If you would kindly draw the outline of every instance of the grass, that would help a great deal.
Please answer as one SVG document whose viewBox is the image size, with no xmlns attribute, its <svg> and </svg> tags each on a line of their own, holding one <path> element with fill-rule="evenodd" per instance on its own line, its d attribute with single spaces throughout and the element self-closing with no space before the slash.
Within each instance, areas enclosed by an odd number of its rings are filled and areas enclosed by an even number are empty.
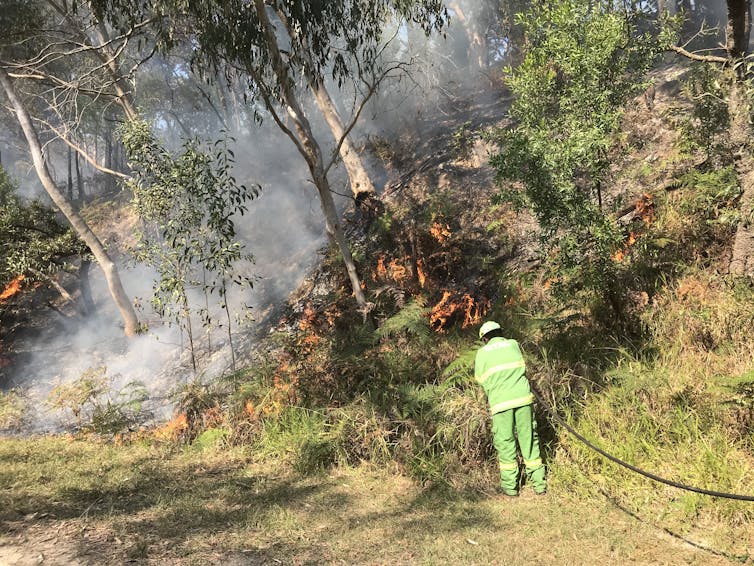
<svg viewBox="0 0 754 566">
<path fill-rule="evenodd" d="M 724 564 L 728 560 L 693 547 L 631 517 L 603 497 L 581 498 L 559 490 L 539 498 L 527 491 L 517 499 L 420 486 L 402 476 L 368 467 L 341 467 L 326 475 L 303 477 L 273 461 L 262 462 L 244 449 L 177 450 L 137 443 L 116 448 L 87 440 L 59 438 L 7 439 L 0 442 L 0 515 L 5 533 L 2 543 L 19 548 L 22 535 L 35 553 L 55 558 L 55 547 L 68 550 L 67 558 L 89 556 L 95 563 L 180 564 L 232 563 L 341 564 L 535 563 L 581 564 L 611 560 L 619 563 Z M 43 532 L 58 532 L 56 545 L 45 546 Z"/>
</svg>

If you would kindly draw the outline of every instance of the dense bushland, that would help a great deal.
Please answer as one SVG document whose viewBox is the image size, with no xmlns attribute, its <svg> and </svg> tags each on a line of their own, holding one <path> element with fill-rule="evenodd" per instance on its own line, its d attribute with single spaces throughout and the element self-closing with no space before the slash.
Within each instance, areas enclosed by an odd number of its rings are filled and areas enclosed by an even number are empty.
<svg viewBox="0 0 754 566">
<path fill-rule="evenodd" d="M 437 152 L 447 158 L 450 182 L 430 176 L 402 186 L 351 234 L 353 257 L 369 286 L 367 310 L 355 308 L 336 248 L 327 249 L 309 285 L 291 299 L 283 318 L 249 366 L 209 383 L 195 381 L 178 391 L 177 418 L 154 429 L 117 434 L 119 441 L 249 446 L 255 455 L 288 465 L 302 474 L 317 474 L 336 466 L 368 465 L 392 467 L 421 482 L 492 492 L 497 477 L 485 399 L 471 377 L 477 327 L 485 318 L 500 321 L 506 334 L 522 342 L 532 380 L 556 410 L 583 434 L 618 457 L 666 477 L 708 489 L 754 493 L 754 370 L 752 366 L 754 303 L 750 282 L 726 274 L 732 239 L 739 221 L 740 189 L 726 137 L 725 109 L 707 95 L 716 83 L 712 70 L 684 69 L 683 91 L 644 108 L 640 95 L 659 40 L 607 11 L 591 10 L 586 2 L 566 2 L 556 11 L 537 3 L 531 21 L 550 33 L 534 36 L 527 58 L 512 74 L 514 129 L 485 132 L 500 186 L 473 185 L 470 162 L 476 142 L 465 119 Z M 751 506 L 653 486 L 648 481 L 608 462 L 553 426 L 541 405 L 538 414 L 552 488 L 588 499 L 601 492 L 641 517 L 650 506 L 652 519 L 686 532 L 704 526 L 716 544 L 737 550 L 737 536 L 752 518 Z M 113 432 L 91 419 L 81 426 L 97 433 Z M 17 399 L 7 400 L 9 414 L 17 410 Z M 640 129 L 650 120 L 654 135 Z M 653 78 L 662 87 L 662 69 Z"/>
</svg>

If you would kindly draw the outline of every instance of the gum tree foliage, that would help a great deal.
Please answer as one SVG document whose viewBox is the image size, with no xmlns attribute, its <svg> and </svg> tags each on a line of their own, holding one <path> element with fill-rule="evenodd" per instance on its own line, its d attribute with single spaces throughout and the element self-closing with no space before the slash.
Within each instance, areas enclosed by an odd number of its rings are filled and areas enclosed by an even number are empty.
<svg viewBox="0 0 754 566">
<path fill-rule="evenodd" d="M 275 0 L 264 3 L 287 17 L 289 27 L 297 32 L 285 49 L 287 58 L 297 65 L 312 64 L 318 76 L 329 74 L 341 84 L 360 72 L 369 72 L 366 66 L 379 64 L 378 54 L 384 23 L 395 18 L 418 23 L 428 33 L 441 30 L 445 23 L 445 9 L 442 0 L 348 0 L 340 2 L 325 2 L 310 0 Z M 260 78 L 271 78 L 272 82 L 257 87 L 272 86 L 278 78 L 266 76 L 272 73 L 273 57 L 268 48 L 264 27 L 257 14 L 252 0 L 198 0 L 190 2 L 183 0 L 157 0 L 146 3 L 136 0 L 92 0 L 90 4 L 99 18 L 106 20 L 122 33 L 149 17 L 153 18 L 155 36 L 163 48 L 170 48 L 190 36 L 197 41 L 196 63 L 213 62 L 224 68 L 224 63 L 253 63 L 247 67 L 260 70 Z M 191 34 L 178 26 L 191 23 Z M 292 66 L 291 73 L 303 70 Z"/>
<path fill-rule="evenodd" d="M 94 12 L 121 33 L 148 17 L 153 23 L 154 41 L 159 48 L 168 51 L 185 41 L 195 46 L 193 66 L 211 77 L 223 72 L 228 78 L 241 76 L 246 80 L 250 101 L 261 102 L 269 115 L 292 142 L 306 163 L 321 203 L 327 234 L 343 259 L 357 304 L 365 310 L 367 306 L 361 282 L 329 187 L 328 172 L 348 132 L 344 131 L 332 156 L 325 155 L 299 99 L 301 87 L 308 77 L 331 76 L 337 84 L 373 79 L 379 72 L 382 31 L 388 21 L 413 21 L 429 33 L 445 26 L 446 13 L 441 0 L 350 0 L 342 2 L 324 2 L 308 0 L 233 0 L 211 1 L 157 0 L 147 3 L 136 0 L 92 0 Z"/>
<path fill-rule="evenodd" d="M 51 277 L 61 270 L 71 267 L 67 262 L 74 257 L 89 258 L 88 248 L 75 234 L 72 229 L 61 224 L 53 210 L 38 201 L 24 202 L 16 195 L 16 186 L 0 165 L 0 247 L 4 251 L 0 257 L 0 288 L 4 287 L 16 276 L 22 274 L 36 278 Z"/>
<path fill-rule="evenodd" d="M 620 291 L 616 288 L 615 279 L 619 265 L 611 259 L 622 244 L 622 235 L 603 198 L 603 186 L 608 175 L 609 157 L 620 122 L 624 103 L 642 87 L 642 76 L 654 60 L 656 40 L 637 31 L 639 15 L 613 10 L 613 2 L 591 2 L 583 0 L 569 0 L 554 3 L 537 0 L 518 20 L 527 37 L 526 56 L 519 68 L 506 70 L 509 85 L 515 97 L 510 113 L 515 127 L 495 133 L 501 150 L 493 159 L 500 181 L 514 181 L 503 196 L 531 210 L 540 224 L 543 248 L 560 290 L 570 294 L 580 289 L 597 290 L 620 315 Z"/>
<path fill-rule="evenodd" d="M 127 185 L 134 195 L 133 205 L 144 225 L 133 254 L 137 260 L 155 268 L 158 274 L 150 304 L 159 315 L 179 324 L 186 331 L 195 367 L 192 311 L 198 310 L 207 329 L 213 324 L 208 302 L 201 309 L 192 309 L 189 289 L 194 288 L 208 294 L 218 293 L 220 306 L 226 313 L 228 335 L 232 352 L 231 320 L 227 294 L 229 285 L 250 286 L 251 280 L 239 272 L 239 264 L 253 260 L 237 240 L 233 218 L 248 211 L 247 203 L 258 195 L 258 187 L 239 184 L 232 174 L 234 155 L 225 140 L 219 140 L 206 151 L 196 139 L 187 140 L 179 152 L 171 155 L 154 136 L 148 124 L 142 121 L 131 121 L 122 128 L 122 137 L 132 169 L 132 176 Z"/>
</svg>

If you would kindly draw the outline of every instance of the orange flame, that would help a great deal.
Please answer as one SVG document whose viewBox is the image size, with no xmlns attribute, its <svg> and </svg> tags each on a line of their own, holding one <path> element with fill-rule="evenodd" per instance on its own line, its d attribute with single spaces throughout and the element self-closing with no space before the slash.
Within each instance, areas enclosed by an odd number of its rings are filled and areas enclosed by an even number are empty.
<svg viewBox="0 0 754 566">
<path fill-rule="evenodd" d="M 399 284 L 406 280 L 409 272 L 404 263 L 409 259 L 407 256 L 400 259 L 396 258 L 392 259 L 385 265 L 385 255 L 380 255 L 377 264 L 375 272 L 372 276 L 372 280 L 376 281 L 379 279 L 391 279 Z"/>
<path fill-rule="evenodd" d="M 446 224 L 444 225 L 438 222 L 434 222 L 430 229 L 430 234 L 442 245 L 451 235 L 450 227 Z"/>
<path fill-rule="evenodd" d="M 251 418 L 255 418 L 255 408 L 254 404 L 251 400 L 247 400 L 244 405 L 244 412 Z"/>
<path fill-rule="evenodd" d="M 324 312 L 324 315 L 327 321 L 328 325 L 332 328 L 335 324 L 336 320 L 340 317 L 340 313 L 335 305 L 329 305 Z"/>
<path fill-rule="evenodd" d="M 442 299 L 432 308 L 430 315 L 430 325 L 438 331 L 442 331 L 443 328 L 447 321 L 453 313 L 452 305 L 448 305 L 448 302 L 451 296 L 451 291 L 444 291 Z"/>
<path fill-rule="evenodd" d="M 464 313 L 464 319 L 461 328 L 466 328 L 472 325 L 478 324 L 486 313 L 489 307 L 489 300 L 484 300 L 476 301 L 470 294 L 466 293 L 459 298 L 449 291 L 444 291 L 442 299 L 432 308 L 430 315 L 430 325 L 438 332 L 444 332 L 446 326 L 449 320 L 457 313 Z"/>
<path fill-rule="evenodd" d="M 424 288 L 426 283 L 426 274 L 424 271 L 423 259 L 419 259 L 416 264 L 417 270 L 417 277 L 421 288 Z"/>
<path fill-rule="evenodd" d="M 299 345 L 303 347 L 307 353 L 311 352 L 312 348 L 316 346 L 321 341 L 321 337 L 317 333 L 317 313 L 311 305 L 312 304 L 308 302 L 304 310 L 303 317 L 299 322 L 299 328 L 304 333 L 303 337 L 299 339 Z"/>
<path fill-rule="evenodd" d="M 304 316 L 299 323 L 300 330 L 305 330 L 310 329 L 313 327 L 316 317 L 316 311 L 312 308 L 311 303 L 307 303 L 307 304 L 304 310 Z"/>
<path fill-rule="evenodd" d="M 389 265 L 391 272 L 391 276 L 394 281 L 398 283 L 402 282 L 406 278 L 407 270 L 397 259 L 392 259 Z"/>
<path fill-rule="evenodd" d="M 630 251 L 630 249 L 636 242 L 638 238 L 638 234 L 632 231 L 625 242 L 623 248 L 619 250 L 612 256 L 612 260 L 617 263 L 619 263 L 623 261 Z"/>
<path fill-rule="evenodd" d="M 654 220 L 655 216 L 655 209 L 652 195 L 645 193 L 635 202 L 635 209 L 637 214 L 648 228 Z"/>
<path fill-rule="evenodd" d="M 316 334 L 312 333 L 302 339 L 301 344 L 310 348 L 311 348 L 319 344 L 322 338 Z"/>
<path fill-rule="evenodd" d="M 379 278 L 382 279 L 386 278 L 387 274 L 387 269 L 386 271 L 384 260 L 385 262 L 385 256 L 380 254 L 378 261 L 375 274 L 372 276 L 373 281 Z"/>
<path fill-rule="evenodd" d="M 166 423 L 161 427 L 157 428 L 154 432 L 154 436 L 159 439 L 166 440 L 177 440 L 183 432 L 185 432 L 188 428 L 188 422 L 187 415 L 183 413 L 179 413 L 176 417 Z"/>
<path fill-rule="evenodd" d="M 4 301 L 18 293 L 21 289 L 21 283 L 24 281 L 25 277 L 22 273 L 12 280 L 0 294 L 0 301 Z"/>
<path fill-rule="evenodd" d="M 472 325 L 479 324 L 489 307 L 489 301 L 485 300 L 476 302 L 469 294 L 465 294 L 463 298 L 465 317 L 461 328 L 466 328 Z"/>
</svg>

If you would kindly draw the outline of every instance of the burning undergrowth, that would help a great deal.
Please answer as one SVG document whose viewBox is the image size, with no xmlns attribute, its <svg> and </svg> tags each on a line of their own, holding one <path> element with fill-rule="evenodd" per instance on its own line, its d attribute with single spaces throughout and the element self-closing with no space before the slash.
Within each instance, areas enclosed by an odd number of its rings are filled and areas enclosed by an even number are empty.
<svg viewBox="0 0 754 566">
<path fill-rule="evenodd" d="M 101 356 L 64 364 L 80 378 L 61 390 L 59 375 L 40 380 L 76 429 L 112 432 L 100 426 L 106 418 L 126 425 L 116 436 L 121 440 L 147 435 L 158 442 L 196 442 L 211 436 L 222 442 L 268 443 L 267 450 L 285 452 L 280 436 L 293 430 L 309 430 L 297 448 L 301 460 L 317 466 L 338 460 L 357 461 L 371 455 L 381 461 L 395 460 L 422 479 L 442 478 L 444 466 L 486 470 L 490 449 L 484 405 L 472 389 L 447 389 L 442 371 L 467 346 L 472 331 L 509 293 L 502 262 L 515 256 L 522 240 L 514 232 L 513 212 L 490 201 L 495 190 L 490 169 L 483 163 L 484 148 L 479 147 L 459 160 L 452 149 L 452 127 L 445 126 L 428 135 L 432 152 L 403 156 L 401 171 L 393 171 L 376 207 L 368 212 L 359 209 L 347 215 L 347 231 L 368 298 L 368 309 L 357 309 L 338 255 L 331 248 L 312 260 L 309 232 L 300 237 L 310 242 L 301 259 L 285 262 L 284 268 L 304 258 L 313 267 L 281 316 L 274 308 L 267 319 L 274 322 L 268 336 L 255 349 L 251 361 L 236 372 L 219 371 L 220 379 L 194 378 L 180 359 L 180 336 L 166 329 L 158 341 L 139 338 L 139 347 L 125 346 L 113 336 L 113 349 L 96 348 Z M 183 367 L 182 375 L 164 373 L 173 386 L 161 391 L 176 391 L 173 415 L 153 415 L 163 423 L 146 432 L 132 418 L 138 409 L 146 416 L 152 410 L 135 382 L 145 385 L 153 399 L 163 380 L 156 372 L 141 373 L 128 366 L 137 357 L 142 367 Z M 94 330 L 88 334 L 68 333 L 75 346 L 64 356 L 75 357 L 85 346 L 108 338 Z M 279 264 L 265 261 L 260 262 L 270 269 Z M 264 278 L 257 288 L 264 291 Z"/>
</svg>

